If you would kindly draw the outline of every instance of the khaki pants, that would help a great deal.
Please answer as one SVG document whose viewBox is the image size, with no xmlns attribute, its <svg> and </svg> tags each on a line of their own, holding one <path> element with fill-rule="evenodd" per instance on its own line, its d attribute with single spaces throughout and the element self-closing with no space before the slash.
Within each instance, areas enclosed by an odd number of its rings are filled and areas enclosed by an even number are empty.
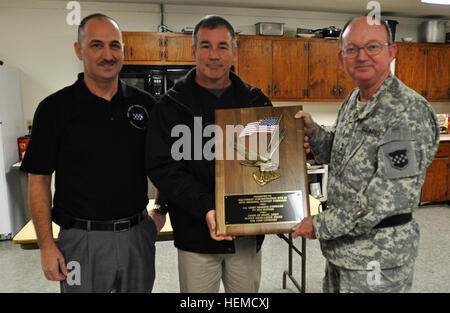
<svg viewBox="0 0 450 313">
<path fill-rule="evenodd" d="M 178 249 L 178 264 L 179 272 L 180 292 L 185 293 L 215 293 L 219 292 L 220 282 L 222 280 L 226 293 L 256 293 L 259 289 L 261 273 L 261 251 L 256 252 L 256 238 L 252 236 L 240 237 L 235 239 L 235 254 L 204 254 L 188 252 Z"/>
</svg>

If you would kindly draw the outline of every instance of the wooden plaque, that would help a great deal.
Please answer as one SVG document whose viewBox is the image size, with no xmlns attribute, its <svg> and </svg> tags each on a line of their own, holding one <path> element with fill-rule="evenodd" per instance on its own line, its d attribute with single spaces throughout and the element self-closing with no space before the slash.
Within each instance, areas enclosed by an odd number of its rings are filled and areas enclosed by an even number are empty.
<svg viewBox="0 0 450 313">
<path fill-rule="evenodd" d="M 302 106 L 270 107 L 215 110 L 215 124 L 221 128 L 223 136 L 221 142 L 216 140 L 215 183 L 217 231 L 217 235 L 248 235 L 291 232 L 291 228 L 310 214 L 308 196 L 309 192 L 307 178 L 306 157 L 303 145 L 304 132 L 303 127 L 303 120 L 294 119 L 295 113 L 302 109 Z M 263 131 L 267 127 L 262 125 L 279 122 L 278 129 L 275 133 L 251 133 L 251 128 L 257 124 L 259 130 Z M 260 185 L 257 181 L 261 182 L 260 177 L 276 177 L 264 185 Z M 278 151 L 271 144 L 277 134 L 279 139 Z M 235 128 L 235 133 L 227 136 L 227 126 Z M 248 129 L 250 134 L 239 136 Z M 272 156 L 267 152 L 272 151 Z"/>
</svg>

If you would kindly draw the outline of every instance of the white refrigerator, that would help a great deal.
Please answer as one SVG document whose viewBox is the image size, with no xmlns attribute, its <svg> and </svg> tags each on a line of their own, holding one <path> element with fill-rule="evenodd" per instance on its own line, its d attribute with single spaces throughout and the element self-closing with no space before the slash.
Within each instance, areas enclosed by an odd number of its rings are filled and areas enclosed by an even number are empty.
<svg viewBox="0 0 450 313">
<path fill-rule="evenodd" d="M 24 201 L 20 181 L 20 173 L 18 169 L 13 169 L 11 166 L 19 161 L 19 159 L 17 139 L 25 134 L 25 129 L 21 97 L 20 82 L 20 73 L 19 69 L 5 66 L 0 66 L 0 240 L 9 239 L 17 233 L 24 224 Z"/>
</svg>

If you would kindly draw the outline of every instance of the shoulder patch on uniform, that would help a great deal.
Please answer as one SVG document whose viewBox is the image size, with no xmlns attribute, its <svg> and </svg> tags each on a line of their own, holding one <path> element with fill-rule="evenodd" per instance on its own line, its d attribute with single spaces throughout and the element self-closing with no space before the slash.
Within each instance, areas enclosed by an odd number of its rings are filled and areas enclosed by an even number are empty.
<svg viewBox="0 0 450 313">
<path fill-rule="evenodd" d="M 405 149 L 400 149 L 387 154 L 389 157 L 391 162 L 391 166 L 400 170 L 404 168 L 408 165 L 408 161 L 407 150 Z"/>
<path fill-rule="evenodd" d="M 414 176 L 418 174 L 418 165 L 414 148 L 414 141 L 410 130 L 404 125 L 400 126 L 393 126 L 387 131 L 381 141 L 381 148 L 383 161 L 382 164 L 384 173 L 387 178 L 391 179 L 395 178 L 410 177 Z"/>
<path fill-rule="evenodd" d="M 384 173 L 387 178 L 396 178 L 409 177 L 417 175 L 418 169 L 415 152 L 413 148 L 413 141 L 394 141 L 385 144 L 381 147 L 384 160 Z"/>
</svg>

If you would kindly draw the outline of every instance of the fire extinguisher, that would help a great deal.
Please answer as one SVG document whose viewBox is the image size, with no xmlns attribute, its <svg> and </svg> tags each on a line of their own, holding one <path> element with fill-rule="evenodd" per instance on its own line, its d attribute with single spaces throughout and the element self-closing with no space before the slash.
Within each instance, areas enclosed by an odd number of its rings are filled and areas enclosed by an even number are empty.
<svg viewBox="0 0 450 313">
<path fill-rule="evenodd" d="M 23 136 L 18 138 L 18 142 L 19 156 L 20 161 L 22 161 L 24 157 L 25 153 L 29 143 L 31 135 L 31 126 L 29 126 L 28 133 L 27 135 Z"/>
</svg>

